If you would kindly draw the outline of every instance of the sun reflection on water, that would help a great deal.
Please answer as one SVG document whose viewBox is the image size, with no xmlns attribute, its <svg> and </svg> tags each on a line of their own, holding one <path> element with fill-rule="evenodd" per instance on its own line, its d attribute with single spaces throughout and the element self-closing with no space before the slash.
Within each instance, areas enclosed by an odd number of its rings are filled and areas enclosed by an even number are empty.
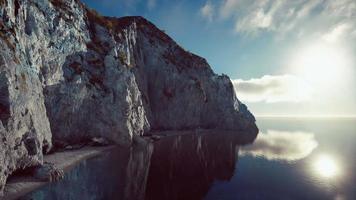
<svg viewBox="0 0 356 200">
<path fill-rule="evenodd" d="M 317 157 L 314 163 L 314 169 L 317 174 L 323 177 L 328 178 L 336 177 L 336 176 L 340 175 L 341 170 L 339 164 L 335 158 L 329 155 L 325 154 L 324 154 Z"/>
</svg>

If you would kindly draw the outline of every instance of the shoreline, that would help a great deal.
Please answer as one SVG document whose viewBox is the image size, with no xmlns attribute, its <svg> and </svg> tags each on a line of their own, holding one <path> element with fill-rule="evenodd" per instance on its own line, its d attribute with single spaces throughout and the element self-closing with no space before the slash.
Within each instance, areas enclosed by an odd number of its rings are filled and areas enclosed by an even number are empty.
<svg viewBox="0 0 356 200">
<path fill-rule="evenodd" d="M 48 155 L 44 155 L 44 162 L 50 162 L 55 164 L 57 168 L 62 169 L 65 173 L 69 171 L 79 164 L 81 161 L 86 160 L 99 155 L 116 147 L 112 145 L 113 146 L 97 147 L 85 147 L 81 149 L 68 151 L 58 152 Z M 40 181 L 28 175 L 13 177 L 9 181 L 5 186 L 4 192 L 4 196 L 0 197 L 1 200 L 12 200 L 17 199 L 31 192 L 40 188 L 41 187 L 51 183 L 52 182 L 46 181 Z"/>
</svg>

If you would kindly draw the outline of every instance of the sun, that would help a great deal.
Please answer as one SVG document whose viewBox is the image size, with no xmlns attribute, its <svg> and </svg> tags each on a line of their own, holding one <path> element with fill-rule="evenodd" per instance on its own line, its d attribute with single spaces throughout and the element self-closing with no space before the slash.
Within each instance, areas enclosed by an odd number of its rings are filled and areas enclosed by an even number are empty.
<svg viewBox="0 0 356 200">
<path fill-rule="evenodd" d="M 292 60 L 292 71 L 297 75 L 302 78 L 306 81 L 313 85 L 323 86 L 328 85 L 336 85 L 343 82 L 350 76 L 351 62 L 351 57 L 349 55 L 347 50 L 340 46 L 320 42 L 316 42 L 304 46 L 303 48 L 298 49 Z"/>
</svg>

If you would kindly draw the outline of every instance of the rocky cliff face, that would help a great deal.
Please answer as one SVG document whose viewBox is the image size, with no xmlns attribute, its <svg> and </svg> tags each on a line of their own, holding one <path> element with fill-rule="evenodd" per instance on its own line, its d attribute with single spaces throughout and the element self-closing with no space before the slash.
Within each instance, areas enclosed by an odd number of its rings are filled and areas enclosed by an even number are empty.
<svg viewBox="0 0 356 200">
<path fill-rule="evenodd" d="M 73 143 L 97 136 L 104 137 L 118 144 L 127 145 L 131 143 L 133 137 L 153 129 L 174 129 L 211 128 L 234 130 L 246 130 L 257 132 L 253 116 L 236 97 L 230 79 L 226 76 L 216 75 L 204 59 L 184 50 L 168 36 L 142 17 L 109 18 L 103 17 L 88 9 L 77 0 L 0 0 L 0 148 L 0 192 L 7 178 L 14 170 L 42 164 L 43 153 L 48 152 L 52 146 L 52 140 L 63 140 Z"/>
</svg>

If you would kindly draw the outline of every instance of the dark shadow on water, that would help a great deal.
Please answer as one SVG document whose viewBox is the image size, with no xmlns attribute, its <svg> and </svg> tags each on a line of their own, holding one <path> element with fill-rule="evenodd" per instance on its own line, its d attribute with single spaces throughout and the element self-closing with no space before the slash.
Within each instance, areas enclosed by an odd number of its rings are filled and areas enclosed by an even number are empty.
<svg viewBox="0 0 356 200">
<path fill-rule="evenodd" d="M 212 183 L 216 180 L 228 180 L 233 176 L 236 162 L 238 158 L 239 146 L 252 142 L 254 138 L 248 135 L 228 134 L 211 133 L 199 135 L 195 134 L 176 137 L 160 141 L 156 145 L 151 160 L 151 164 L 148 177 L 146 195 L 146 199 L 152 200 L 157 199 L 202 199 L 209 190 Z"/>
<path fill-rule="evenodd" d="M 99 157 L 89 160 L 83 162 L 68 173 L 62 181 L 48 185 L 23 197 L 24 200 L 33 199 L 39 200 L 50 199 L 144 199 L 152 200 L 165 199 L 201 199 L 205 196 L 212 184 L 216 180 L 228 180 L 233 176 L 238 157 L 239 146 L 253 142 L 256 136 L 250 134 L 215 133 L 208 133 L 190 134 L 179 136 L 166 137 L 154 143 L 148 142 L 142 142 L 129 149 L 118 148 L 114 151 L 106 153 Z"/>
<path fill-rule="evenodd" d="M 152 143 L 145 143 L 130 149 L 118 148 L 111 152 L 107 152 L 100 156 L 83 162 L 66 174 L 64 179 L 60 181 L 46 186 L 25 196 L 20 200 L 49 200 L 53 199 L 64 200 L 71 200 L 104 199 L 142 199 L 145 189 L 149 163 L 153 148 Z"/>
</svg>

